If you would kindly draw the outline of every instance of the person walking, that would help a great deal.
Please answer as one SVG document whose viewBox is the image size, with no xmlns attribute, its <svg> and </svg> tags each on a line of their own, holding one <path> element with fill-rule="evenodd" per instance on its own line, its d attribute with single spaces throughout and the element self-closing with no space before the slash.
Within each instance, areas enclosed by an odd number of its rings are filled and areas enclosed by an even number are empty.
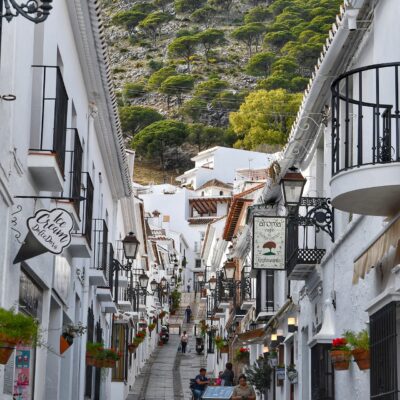
<svg viewBox="0 0 400 400">
<path fill-rule="evenodd" d="M 191 287 L 189 283 L 187 286 L 187 291 L 189 294 L 190 290 Z"/>
<path fill-rule="evenodd" d="M 185 311 L 186 321 L 188 323 L 190 323 L 192 311 L 190 305 L 188 305 Z"/>
<path fill-rule="evenodd" d="M 186 331 L 183 331 L 183 334 L 181 336 L 181 345 L 182 353 L 186 353 L 186 349 L 188 341 L 188 336 Z"/>
<path fill-rule="evenodd" d="M 210 382 L 210 381 L 206 376 L 206 370 L 205 368 L 201 368 L 199 372 L 201 372 L 195 378 L 195 384 L 193 390 L 194 399 L 196 400 L 200 400 L 205 391 L 207 386 Z"/>
<path fill-rule="evenodd" d="M 248 385 L 246 376 L 242 374 L 242 375 L 239 376 L 239 385 L 235 386 L 234 390 L 233 391 L 231 400 L 256 400 L 256 394 L 252 386 Z"/>
<path fill-rule="evenodd" d="M 222 385 L 225 386 L 233 386 L 234 376 L 233 367 L 232 363 L 228 362 L 226 365 L 226 369 L 225 370 L 221 376 L 222 381 L 223 381 Z"/>
</svg>

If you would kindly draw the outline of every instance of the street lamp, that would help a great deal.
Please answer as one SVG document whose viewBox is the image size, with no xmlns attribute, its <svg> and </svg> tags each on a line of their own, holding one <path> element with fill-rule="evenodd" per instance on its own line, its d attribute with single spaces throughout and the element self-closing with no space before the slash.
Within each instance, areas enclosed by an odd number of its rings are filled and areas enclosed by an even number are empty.
<svg viewBox="0 0 400 400">
<path fill-rule="evenodd" d="M 159 286 L 158 282 L 154 279 L 150 282 L 151 291 L 154 292 L 156 292 Z"/>
<path fill-rule="evenodd" d="M 165 277 L 163 277 L 160 282 L 161 287 L 164 289 L 166 287 L 167 283 L 167 281 Z"/>
<path fill-rule="evenodd" d="M 291 167 L 289 170 L 281 180 L 280 183 L 282 190 L 284 201 L 285 206 L 288 208 L 289 212 L 294 212 L 299 206 L 306 181 L 306 180 L 297 168 Z"/>
<path fill-rule="evenodd" d="M 217 279 L 215 277 L 211 277 L 208 282 L 209 283 L 209 287 L 211 291 L 214 291 L 216 289 L 217 283 Z"/>
<path fill-rule="evenodd" d="M 139 277 L 139 283 L 140 287 L 142 290 L 146 290 L 148 285 L 149 279 L 149 277 L 143 272 Z"/>
<path fill-rule="evenodd" d="M 133 232 L 129 232 L 122 241 L 125 258 L 131 263 L 134 258 L 135 260 L 137 253 L 140 243 L 136 237 Z"/>
<path fill-rule="evenodd" d="M 201 284 L 204 280 L 204 274 L 202 272 L 198 272 L 200 273 L 197 273 L 197 281 Z"/>
<path fill-rule="evenodd" d="M 33 22 L 36 23 L 44 22 L 49 15 L 52 8 L 51 4 L 53 0 L 27 0 L 18 4 L 16 0 L 0 0 L 0 26 L 1 24 L 1 19 L 4 18 L 9 22 L 15 17 L 20 15 Z"/>
<path fill-rule="evenodd" d="M 294 317 L 289 317 L 288 320 L 288 331 L 289 333 L 293 333 L 297 331 L 298 329 L 297 325 L 296 324 L 296 318 Z"/>
<path fill-rule="evenodd" d="M 173 275 L 170 280 L 172 285 L 175 285 L 175 281 L 176 279 L 174 275 Z"/>
<path fill-rule="evenodd" d="M 230 261 L 225 263 L 223 268 L 224 270 L 225 278 L 230 281 L 234 279 L 234 278 L 236 267 L 234 262 L 233 262 Z"/>
</svg>

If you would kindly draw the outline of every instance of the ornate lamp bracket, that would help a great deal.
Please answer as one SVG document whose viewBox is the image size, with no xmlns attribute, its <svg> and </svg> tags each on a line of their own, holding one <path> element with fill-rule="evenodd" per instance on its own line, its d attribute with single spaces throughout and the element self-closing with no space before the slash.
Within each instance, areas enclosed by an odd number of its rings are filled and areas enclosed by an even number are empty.
<svg viewBox="0 0 400 400">
<path fill-rule="evenodd" d="M 18 3 L 16 0 L 0 0 L 0 19 L 5 18 L 9 22 L 15 17 L 20 15 L 31 21 L 35 23 L 40 23 L 45 21 L 49 15 L 52 8 L 51 4 L 53 0 L 27 0 L 27 1 Z"/>
</svg>

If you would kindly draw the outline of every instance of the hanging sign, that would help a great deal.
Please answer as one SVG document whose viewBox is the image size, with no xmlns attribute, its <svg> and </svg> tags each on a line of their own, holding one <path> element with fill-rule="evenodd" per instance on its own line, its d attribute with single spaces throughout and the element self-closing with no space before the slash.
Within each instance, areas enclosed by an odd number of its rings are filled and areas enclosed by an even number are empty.
<svg viewBox="0 0 400 400">
<path fill-rule="evenodd" d="M 261 269 L 284 270 L 285 266 L 286 231 L 286 217 L 264 216 L 253 216 L 253 269 Z"/>
<path fill-rule="evenodd" d="M 71 243 L 71 233 L 73 226 L 73 219 L 69 212 L 60 208 L 56 208 L 51 210 L 42 209 L 37 211 L 33 217 L 28 218 L 27 223 L 28 233 L 14 261 L 14 264 L 39 255 L 48 252 L 55 254 L 60 254 Z"/>
</svg>

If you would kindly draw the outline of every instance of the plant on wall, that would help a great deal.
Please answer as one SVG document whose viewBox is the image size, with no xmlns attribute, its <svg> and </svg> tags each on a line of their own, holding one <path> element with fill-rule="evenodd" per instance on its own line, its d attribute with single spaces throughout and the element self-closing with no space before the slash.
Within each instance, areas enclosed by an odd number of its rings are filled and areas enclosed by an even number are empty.
<svg viewBox="0 0 400 400">
<path fill-rule="evenodd" d="M 365 329 L 359 332 L 355 332 L 350 330 L 344 332 L 344 336 L 347 341 L 354 359 L 357 363 L 360 370 L 370 369 L 370 347 L 369 336 L 368 331 Z"/>
<path fill-rule="evenodd" d="M 349 367 L 351 355 L 350 349 L 348 346 L 347 340 L 344 338 L 337 338 L 332 340 L 332 348 L 330 354 L 335 370 L 347 370 Z"/>
</svg>

